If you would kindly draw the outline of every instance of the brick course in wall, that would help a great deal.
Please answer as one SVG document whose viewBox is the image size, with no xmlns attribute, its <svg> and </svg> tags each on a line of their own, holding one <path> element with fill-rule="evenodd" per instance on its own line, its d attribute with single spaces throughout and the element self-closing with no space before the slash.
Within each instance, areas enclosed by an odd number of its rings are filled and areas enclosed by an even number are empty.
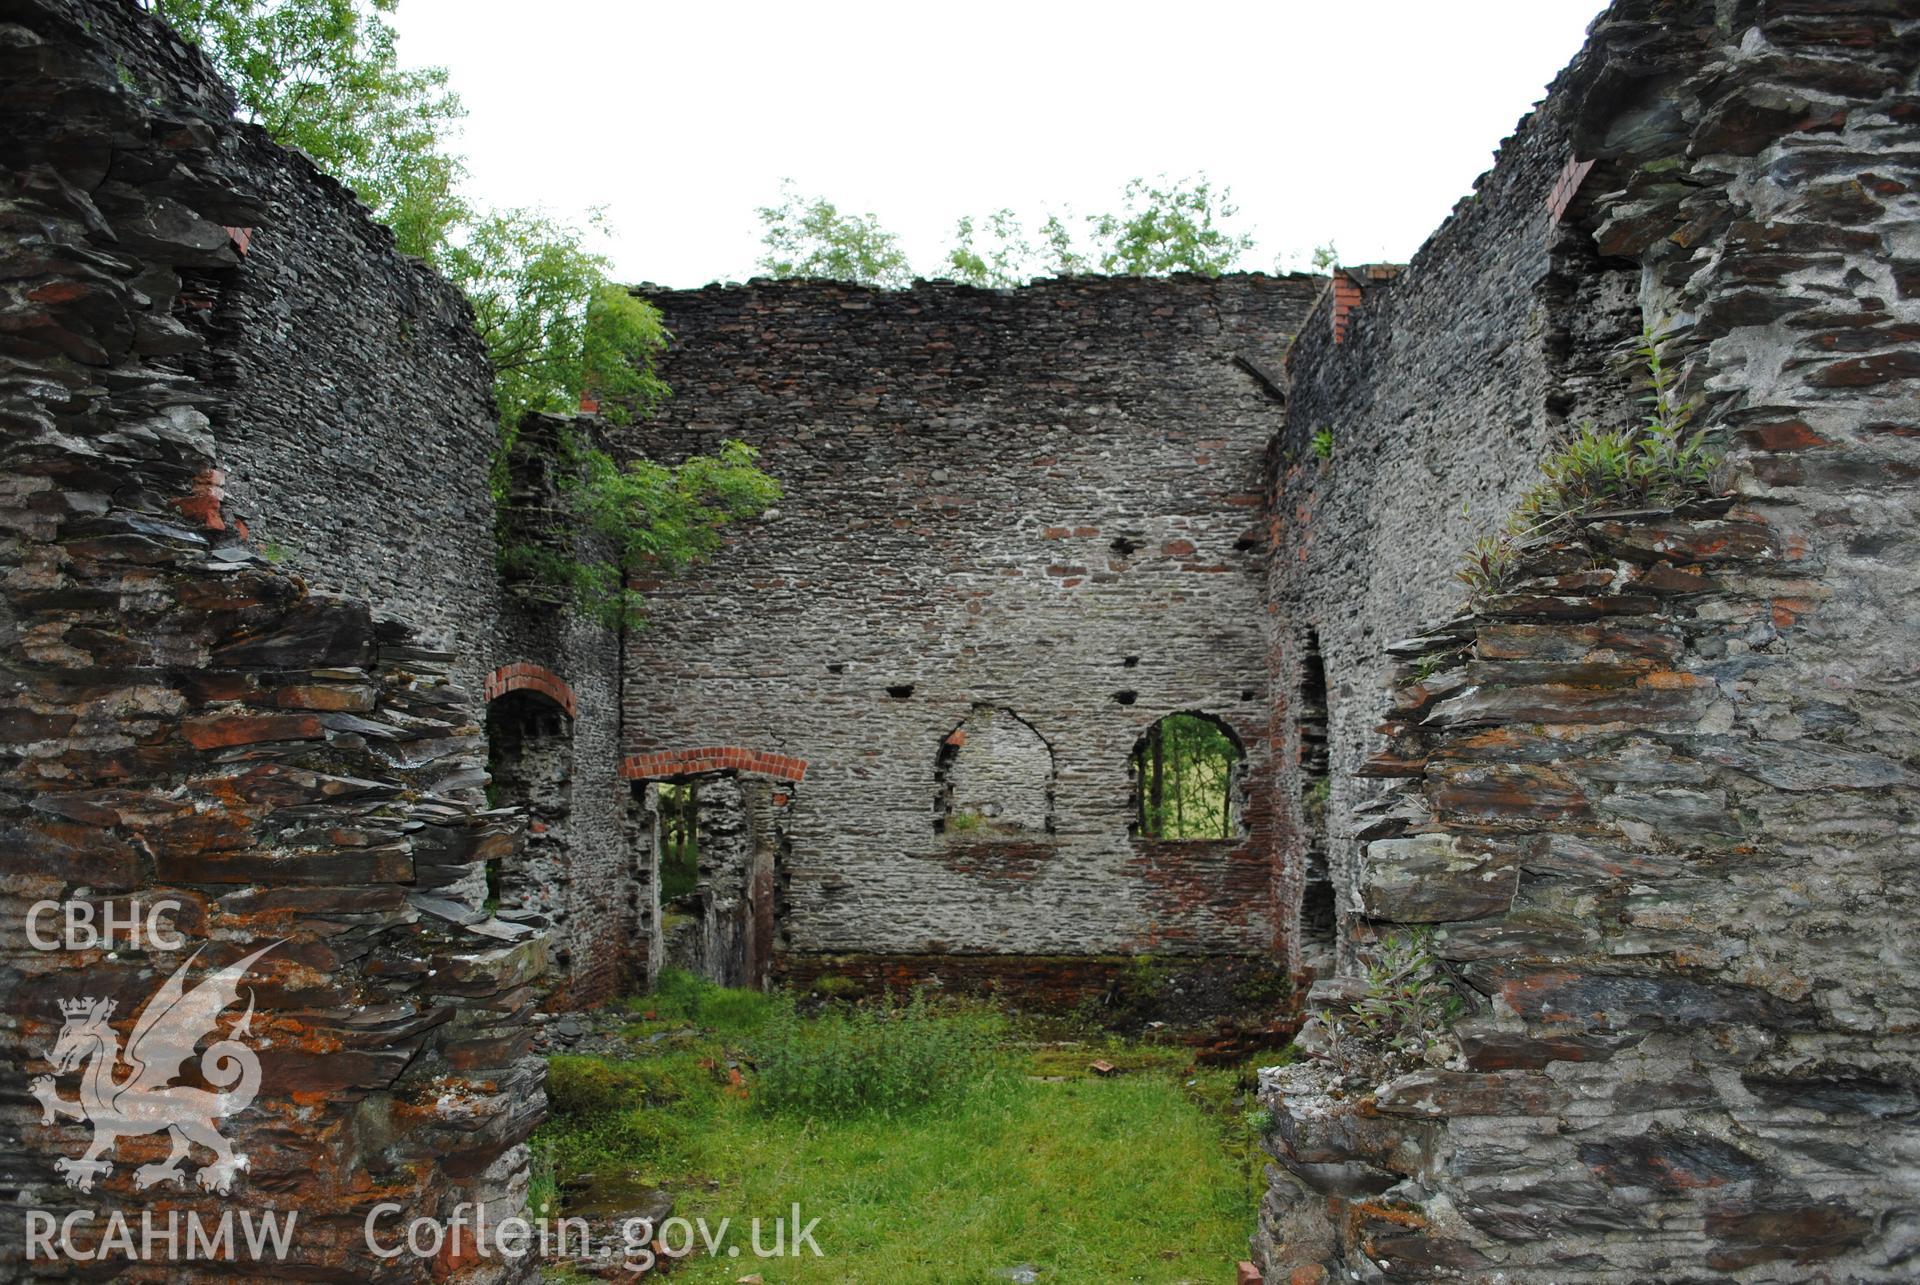
<svg viewBox="0 0 1920 1285">
<path fill-rule="evenodd" d="M 577 715 L 578 701 L 571 688 L 560 676 L 543 666 L 523 661 L 501 666 L 486 677 L 482 697 L 489 702 L 514 691 L 532 691 L 546 697 L 572 717 Z"/>
<path fill-rule="evenodd" d="M 634 780 L 661 779 L 712 772 L 733 771 L 769 776 L 797 783 L 805 778 L 806 761 L 784 755 L 761 752 L 741 747 L 705 747 L 692 749 L 659 751 L 629 756 L 621 763 L 620 773 L 623 778 Z"/>
</svg>

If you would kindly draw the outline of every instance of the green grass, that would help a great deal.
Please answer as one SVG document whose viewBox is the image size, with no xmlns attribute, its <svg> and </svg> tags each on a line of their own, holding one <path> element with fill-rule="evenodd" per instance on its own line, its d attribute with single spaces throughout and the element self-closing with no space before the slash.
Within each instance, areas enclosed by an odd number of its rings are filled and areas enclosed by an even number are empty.
<svg viewBox="0 0 1920 1285">
<path fill-rule="evenodd" d="M 816 1018 L 789 1019 L 778 996 L 716 1001 L 716 990 L 670 978 L 660 995 L 633 1000 L 636 1037 L 666 1034 L 634 1060 L 554 1058 L 555 1114 L 535 1137 L 536 1154 L 548 1154 L 562 1190 L 582 1171 L 667 1189 L 684 1217 L 770 1219 L 798 1203 L 805 1218 L 818 1218 L 823 1258 L 694 1258 L 674 1269 L 677 1281 L 720 1283 L 756 1271 L 771 1285 L 841 1282 L 991 1284 L 1000 1270 L 1032 1262 L 1046 1284 L 1223 1280 L 1245 1253 L 1261 1183 L 1241 1071 L 1193 1068 L 1186 1049 L 1102 1037 L 1048 1041 L 979 1006 L 923 1004 L 916 1032 L 887 1047 L 878 1079 L 910 1065 L 886 1063 L 893 1055 L 947 1065 L 945 1092 L 918 1104 L 880 1094 L 863 1109 L 841 1100 L 769 1102 L 754 1053 L 813 1041 L 842 1046 L 863 1022 L 870 1054 L 876 1028 L 905 1020 L 901 1008 L 861 1019 L 838 1009 Z M 687 1026 L 687 996 L 696 1011 L 739 1017 L 729 1006 L 763 1006 L 755 1034 Z M 981 1059 L 975 1075 L 954 1073 L 953 1058 Z M 1097 1058 L 1118 1068 L 1103 1078 L 1088 1069 Z M 998 1050 L 979 1044 L 991 1032 Z"/>
</svg>

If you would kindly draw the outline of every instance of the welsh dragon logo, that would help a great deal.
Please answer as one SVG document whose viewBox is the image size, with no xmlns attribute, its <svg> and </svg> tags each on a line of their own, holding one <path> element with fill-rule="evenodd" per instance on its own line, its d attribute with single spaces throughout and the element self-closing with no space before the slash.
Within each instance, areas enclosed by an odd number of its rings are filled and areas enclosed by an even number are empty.
<svg viewBox="0 0 1920 1285">
<path fill-rule="evenodd" d="M 202 1038 L 215 1030 L 220 1013 L 237 1001 L 240 984 L 250 966 L 280 943 L 275 942 L 208 976 L 189 992 L 184 981 L 200 951 L 196 950 L 145 1004 L 122 1054 L 118 1035 L 109 1024 L 116 1002 L 89 998 L 60 1002 L 65 1022 L 48 1059 L 55 1073 L 35 1078 L 30 1089 L 43 1107 L 43 1124 L 63 1117 L 88 1121 L 95 1127 L 92 1142 L 80 1159 L 61 1158 L 54 1163 L 69 1185 L 85 1192 L 113 1168 L 108 1156 L 119 1138 L 168 1131 L 173 1147 L 166 1160 L 140 1166 L 133 1177 L 137 1189 L 163 1182 L 184 1186 L 183 1163 L 195 1143 L 215 1153 L 215 1162 L 200 1168 L 196 1177 L 201 1188 L 225 1195 L 247 1162 L 215 1128 L 215 1121 L 244 1110 L 255 1099 L 261 1079 L 255 1050 L 237 1039 L 249 1035 L 254 1003 L 250 992 L 247 1010 L 228 1036 L 209 1045 L 200 1058 L 199 1073 L 213 1089 L 173 1084 Z M 76 1101 L 59 1098 L 54 1081 L 84 1065 Z"/>
</svg>

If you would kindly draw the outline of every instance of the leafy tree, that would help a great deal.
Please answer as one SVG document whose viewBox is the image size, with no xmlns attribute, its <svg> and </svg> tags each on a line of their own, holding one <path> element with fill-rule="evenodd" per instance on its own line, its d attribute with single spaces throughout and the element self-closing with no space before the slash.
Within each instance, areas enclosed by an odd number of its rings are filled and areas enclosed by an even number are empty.
<svg viewBox="0 0 1920 1285">
<path fill-rule="evenodd" d="M 891 288 L 909 285 L 914 274 L 896 236 L 880 226 L 875 215 L 845 214 L 823 197 L 803 197 L 790 179 L 783 181 L 781 202 L 756 211 L 764 226 L 762 241 L 765 249 L 757 265 L 773 277 L 829 279 Z"/>
<path fill-rule="evenodd" d="M 300 148 L 331 174 L 347 183 L 392 228 L 401 251 L 428 258 L 468 212 L 457 191 L 465 169 L 447 145 L 464 109 L 449 87 L 445 68 L 405 69 L 398 65 L 395 31 L 385 20 L 399 0 L 154 0 L 154 10 L 185 38 L 198 45 L 234 89 L 244 118 L 262 125 L 275 140 Z"/>
<path fill-rule="evenodd" d="M 1138 829 L 1143 836 L 1164 839 L 1215 839 L 1232 837 L 1232 774 L 1242 755 L 1238 747 L 1219 725 L 1201 716 L 1183 713 L 1170 715 L 1155 723 L 1134 750 L 1132 765 L 1138 793 Z"/>
<path fill-rule="evenodd" d="M 609 281 L 607 260 L 584 249 L 582 231 L 538 212 L 523 210 L 498 211 L 478 220 L 436 256 L 449 279 L 462 288 L 473 305 L 477 327 L 495 366 L 495 398 L 507 436 L 522 416 L 530 412 L 571 413 L 589 390 L 608 403 L 607 413 L 616 423 L 653 409 L 668 392 L 652 365 L 668 338 L 656 308 Z"/>
<path fill-rule="evenodd" d="M 708 558 L 719 547 L 726 524 L 762 514 L 783 495 L 779 483 L 756 467 L 757 450 L 737 440 L 723 441 L 716 455 L 695 455 L 674 466 L 636 457 L 622 465 L 571 431 L 562 434 L 556 477 L 569 524 L 558 540 L 503 541 L 502 565 L 509 572 L 565 593 L 577 609 L 606 625 L 639 624 L 644 618 L 644 596 L 627 585 L 634 574 L 672 575 Z M 582 557 L 572 537 L 582 533 L 601 554 Z"/>
<path fill-rule="evenodd" d="M 1227 187 L 1216 192 L 1206 175 L 1176 181 L 1133 179 L 1126 185 L 1121 210 L 1088 219 L 1101 271 L 1117 275 L 1163 275 L 1179 271 L 1215 275 L 1229 270 L 1254 247 L 1251 235 L 1228 232 L 1223 225 L 1238 213 Z"/>
<path fill-rule="evenodd" d="M 988 215 L 982 222 L 986 239 L 983 245 L 975 244 L 980 234 L 973 216 L 963 216 L 957 223 L 955 245 L 949 252 L 946 264 L 947 274 L 955 280 L 985 287 L 1010 287 L 1022 285 L 1032 277 L 1031 267 L 1038 257 L 1038 251 L 1026 238 L 1019 218 L 1012 210 L 1003 208 Z"/>
<path fill-rule="evenodd" d="M 1228 231 L 1226 226 L 1237 213 L 1227 188 L 1216 190 L 1204 175 L 1180 181 L 1135 179 L 1126 184 L 1120 210 L 1077 219 L 1083 230 L 1078 236 L 1068 218 L 1050 212 L 1038 227 L 1037 240 L 1029 239 L 1021 220 L 1012 210 L 1002 209 L 981 220 L 962 217 L 945 267 L 954 279 L 982 286 L 1013 286 L 1043 274 L 1066 275 L 1096 271 L 1108 274 L 1150 276 L 1184 271 L 1212 275 L 1233 269 L 1254 246 L 1251 235 Z"/>
</svg>

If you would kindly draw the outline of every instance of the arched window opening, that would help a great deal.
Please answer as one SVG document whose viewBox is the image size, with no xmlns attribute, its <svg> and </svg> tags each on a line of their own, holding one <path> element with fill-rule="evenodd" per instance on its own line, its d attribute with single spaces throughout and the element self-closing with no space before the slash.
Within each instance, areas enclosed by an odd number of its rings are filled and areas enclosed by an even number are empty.
<svg viewBox="0 0 1920 1285">
<path fill-rule="evenodd" d="M 1329 865 L 1328 808 L 1331 782 L 1328 730 L 1328 690 L 1324 660 L 1317 631 L 1308 628 L 1303 638 L 1296 699 L 1297 777 L 1301 792 L 1301 825 L 1304 841 L 1304 879 L 1300 917 L 1302 959 L 1312 968 L 1319 959 L 1330 965 L 1337 938 L 1335 895 Z"/>
<path fill-rule="evenodd" d="M 1219 840 L 1236 838 L 1235 794 L 1244 753 L 1238 741 L 1219 719 L 1200 713 L 1175 713 L 1154 723 L 1133 749 L 1130 766 L 1134 807 L 1133 831 L 1138 837 L 1168 840 Z"/>
<path fill-rule="evenodd" d="M 1039 834 L 1053 830 L 1054 762 L 1052 749 L 1034 728 L 1009 709 L 979 703 L 944 740 L 937 756 L 935 770 L 936 794 L 934 824 L 936 832 L 952 835 Z"/>
<path fill-rule="evenodd" d="M 539 690 L 526 689 L 507 692 L 491 702 L 487 710 L 489 801 L 495 806 L 521 809 L 526 815 L 526 839 L 517 856 L 490 860 L 486 869 L 486 908 L 503 920 L 536 922 L 559 929 L 564 919 L 563 889 L 568 876 L 571 836 L 572 720 L 561 705 Z M 564 969 L 570 961 L 564 932 L 555 932 L 556 961 Z"/>
</svg>

